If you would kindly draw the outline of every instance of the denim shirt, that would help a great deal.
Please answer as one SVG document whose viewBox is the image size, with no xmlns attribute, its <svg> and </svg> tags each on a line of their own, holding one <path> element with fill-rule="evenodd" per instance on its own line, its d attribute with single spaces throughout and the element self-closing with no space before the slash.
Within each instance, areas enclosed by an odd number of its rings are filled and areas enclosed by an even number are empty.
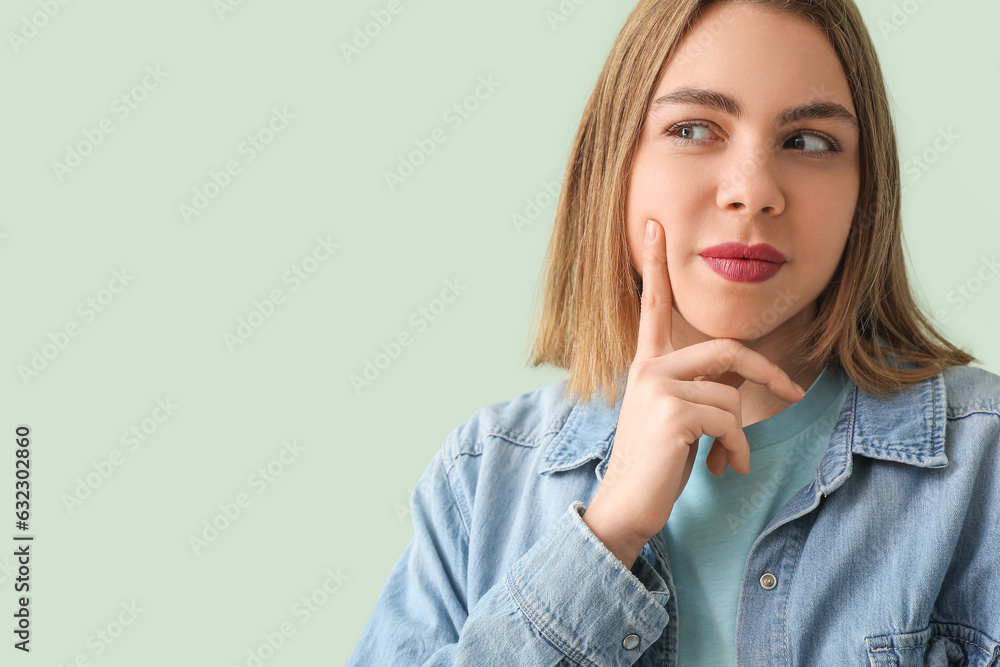
<svg viewBox="0 0 1000 667">
<path fill-rule="evenodd" d="M 952 368 L 882 399 L 851 388 L 813 481 L 796 492 L 757 537 L 746 560 L 738 606 L 735 643 L 737 665 L 900 666 L 1000 666 L 1000 376 L 973 366 Z M 610 457 L 621 398 L 613 410 L 598 402 L 569 402 L 561 398 L 564 380 L 480 409 L 449 434 L 420 477 L 410 497 L 414 534 L 389 574 L 347 666 L 474 665 L 570 666 L 676 666 L 678 642 L 675 586 L 661 533 L 649 540 L 630 570 L 584 524 L 581 514 L 597 491 Z"/>
</svg>

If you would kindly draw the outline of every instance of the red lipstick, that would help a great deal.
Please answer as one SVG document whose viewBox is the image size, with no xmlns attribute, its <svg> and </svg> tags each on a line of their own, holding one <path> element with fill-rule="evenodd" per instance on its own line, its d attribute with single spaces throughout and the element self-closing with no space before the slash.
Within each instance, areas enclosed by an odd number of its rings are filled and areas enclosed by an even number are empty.
<svg viewBox="0 0 1000 667">
<path fill-rule="evenodd" d="M 758 244 L 750 246 L 735 242 L 728 242 L 702 250 L 700 254 L 706 263 L 717 273 L 726 279 L 735 282 L 762 282 L 774 276 L 786 260 L 785 256 L 772 246 L 765 244 Z"/>
</svg>

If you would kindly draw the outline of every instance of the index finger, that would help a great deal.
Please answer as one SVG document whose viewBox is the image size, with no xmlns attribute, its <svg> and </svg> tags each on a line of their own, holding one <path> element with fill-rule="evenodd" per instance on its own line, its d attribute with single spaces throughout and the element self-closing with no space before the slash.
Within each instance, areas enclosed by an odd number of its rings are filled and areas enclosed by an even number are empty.
<svg viewBox="0 0 1000 667">
<path fill-rule="evenodd" d="M 659 221 L 648 219 L 643 247 L 641 307 L 636 358 L 654 358 L 674 351 L 671 340 L 672 324 L 672 304 L 673 298 L 666 258 L 665 235 Z"/>
<path fill-rule="evenodd" d="M 757 351 L 749 348 L 734 338 L 717 338 L 711 341 L 696 345 L 682 348 L 673 355 L 669 372 L 674 379 L 683 380 L 694 380 L 696 376 L 715 377 L 735 373 L 749 381 L 766 386 L 772 392 L 781 398 L 793 402 L 799 401 L 805 393 L 788 375 L 782 368 Z"/>
</svg>

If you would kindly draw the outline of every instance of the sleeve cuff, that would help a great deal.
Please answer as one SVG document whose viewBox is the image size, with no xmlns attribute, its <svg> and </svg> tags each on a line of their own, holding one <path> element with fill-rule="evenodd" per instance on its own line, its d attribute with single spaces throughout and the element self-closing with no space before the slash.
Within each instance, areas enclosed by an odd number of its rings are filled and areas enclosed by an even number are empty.
<svg viewBox="0 0 1000 667">
<path fill-rule="evenodd" d="M 640 554 L 631 571 L 596 537 L 581 517 L 586 508 L 581 501 L 573 501 L 550 530 L 508 570 L 507 581 L 511 594 L 526 617 L 541 634 L 571 657 L 597 659 L 600 664 L 631 664 L 660 637 L 670 619 L 666 609 L 669 592 L 663 579 Z M 580 664 L 591 664 L 585 659 Z"/>
</svg>

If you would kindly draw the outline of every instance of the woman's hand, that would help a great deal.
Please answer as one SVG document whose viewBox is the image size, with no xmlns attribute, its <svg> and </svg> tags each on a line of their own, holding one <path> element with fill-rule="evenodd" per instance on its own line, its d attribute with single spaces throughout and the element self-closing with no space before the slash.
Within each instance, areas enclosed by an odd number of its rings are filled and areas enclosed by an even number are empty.
<svg viewBox="0 0 1000 667">
<path fill-rule="evenodd" d="M 796 403 L 805 394 L 778 365 L 732 338 L 719 338 L 677 349 L 672 346 L 672 292 L 667 269 L 664 233 L 659 223 L 652 220 L 653 240 L 644 242 L 641 311 L 636 354 L 630 367 L 607 471 L 583 518 L 591 530 L 630 568 L 645 543 L 663 528 L 691 473 L 701 435 L 716 437 L 705 463 L 714 475 L 721 476 L 728 465 L 741 474 L 749 473 L 750 448 L 742 429 L 740 385 L 746 380 L 764 385 L 782 399 Z"/>
</svg>

